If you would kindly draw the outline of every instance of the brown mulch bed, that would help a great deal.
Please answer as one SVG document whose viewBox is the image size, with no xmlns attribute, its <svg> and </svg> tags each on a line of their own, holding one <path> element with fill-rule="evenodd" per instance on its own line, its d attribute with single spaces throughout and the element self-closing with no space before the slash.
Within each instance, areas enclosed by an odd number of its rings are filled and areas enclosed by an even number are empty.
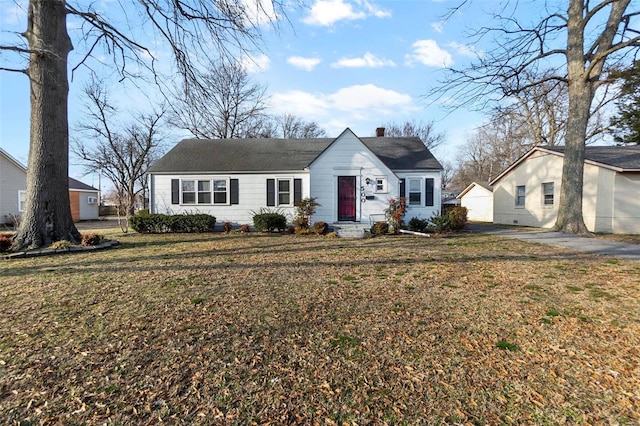
<svg viewBox="0 0 640 426">
<path fill-rule="evenodd" d="M 353 240 L 290 236 L 203 235 L 125 236 L 116 250 L 0 262 L 0 423 L 5 424 L 559 424 L 633 424 L 640 421 L 640 262 L 597 257 L 537 244 L 473 234 L 430 239 L 408 236 Z"/>
</svg>

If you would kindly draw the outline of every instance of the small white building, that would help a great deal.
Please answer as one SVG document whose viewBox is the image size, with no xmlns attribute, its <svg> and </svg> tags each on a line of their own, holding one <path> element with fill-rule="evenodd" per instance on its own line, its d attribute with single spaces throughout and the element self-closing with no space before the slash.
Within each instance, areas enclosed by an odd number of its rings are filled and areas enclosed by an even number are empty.
<svg viewBox="0 0 640 426">
<path fill-rule="evenodd" d="M 375 218 L 382 217 L 392 198 L 406 197 L 408 208 L 406 219 L 414 217 L 428 218 L 440 210 L 441 166 L 419 138 L 384 137 L 382 133 L 377 137 L 358 137 L 349 128 L 336 138 L 294 139 L 255 139 L 183 140 L 151 167 L 149 172 L 150 212 L 163 214 L 205 213 L 215 216 L 218 222 L 252 223 L 253 214 L 263 208 L 278 209 L 291 219 L 295 218 L 295 202 L 313 196 L 320 205 L 311 220 L 332 223 L 369 223 Z"/>
<path fill-rule="evenodd" d="M 471 183 L 456 197 L 460 200 L 461 206 L 467 208 L 467 218 L 469 221 L 488 222 L 493 222 L 493 192 L 490 186 L 481 184 L 476 182 Z"/>
<path fill-rule="evenodd" d="M 583 216 L 586 227 L 590 232 L 640 234 L 640 146 L 587 146 L 585 152 L 583 191 Z M 563 166 L 564 147 L 534 147 L 499 175 L 490 183 L 493 188 L 494 223 L 549 228 L 553 227 L 557 217 Z"/>
</svg>

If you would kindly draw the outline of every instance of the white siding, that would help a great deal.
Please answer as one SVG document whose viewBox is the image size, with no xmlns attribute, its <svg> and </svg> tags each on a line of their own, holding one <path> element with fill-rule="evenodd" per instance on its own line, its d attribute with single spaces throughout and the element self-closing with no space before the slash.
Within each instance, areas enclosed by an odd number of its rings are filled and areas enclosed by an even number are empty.
<svg viewBox="0 0 640 426">
<path fill-rule="evenodd" d="M 26 190 L 26 174 L 25 170 L 19 167 L 12 161 L 7 158 L 0 152 L 0 223 L 10 223 L 10 215 L 16 216 L 20 215 L 18 201 L 19 191 Z"/>
<path fill-rule="evenodd" d="M 98 191 L 79 191 L 79 203 L 80 215 L 79 220 L 97 220 L 99 217 L 99 207 L 97 203 L 89 204 L 89 198 L 91 197 L 97 199 L 98 197 Z"/>
<path fill-rule="evenodd" d="M 613 233 L 640 234 L 640 174 L 637 173 L 633 174 L 628 173 L 626 174 L 616 174 L 615 180 L 614 203 Z"/>
<path fill-rule="evenodd" d="M 266 197 L 267 185 L 267 179 L 302 179 L 302 198 L 309 197 L 309 174 L 304 172 L 293 172 L 289 173 L 263 174 L 245 174 L 187 175 L 183 174 L 171 175 L 165 175 L 155 174 L 150 176 L 150 191 L 152 195 L 150 201 L 150 209 L 152 213 L 172 214 L 195 213 L 205 213 L 215 216 L 217 223 L 231 222 L 235 224 L 253 224 L 253 213 L 263 208 L 276 209 L 281 210 L 287 217 L 288 221 L 292 221 L 295 216 L 295 209 L 292 205 L 286 206 L 267 207 Z M 238 179 L 239 191 L 239 205 L 223 205 L 171 204 L 171 179 L 212 179 L 214 178 L 229 178 Z M 293 200 L 293 187 L 291 187 L 291 200 Z"/>
<path fill-rule="evenodd" d="M 562 171 L 563 157 L 544 153 L 537 153 L 525 160 L 500 180 L 494 184 L 494 222 L 500 224 L 513 224 L 549 228 L 553 227 L 557 217 Z M 586 163 L 584 167 L 583 216 L 586 227 L 590 232 L 605 233 L 640 233 L 640 202 L 637 196 L 640 192 L 640 176 L 636 174 L 621 174 L 606 168 Z M 552 208 L 542 205 L 542 182 L 555 182 L 554 204 Z M 526 199 L 524 208 L 515 206 L 515 188 L 519 185 L 526 185 Z"/>
<path fill-rule="evenodd" d="M 557 214 L 561 180 L 563 157 L 556 155 L 541 153 L 534 153 L 505 176 L 493 185 L 493 219 L 495 224 L 515 224 L 523 226 L 541 227 L 550 228 L 555 224 Z M 542 182 L 554 182 L 554 206 L 545 206 L 543 203 Z M 525 185 L 525 207 L 515 206 L 516 187 Z"/>
<path fill-rule="evenodd" d="M 471 221 L 492 222 L 493 220 L 493 193 L 489 190 L 475 183 L 474 186 L 461 197 L 461 206 L 468 209 L 467 219 Z"/>
<path fill-rule="evenodd" d="M 324 152 L 310 165 L 311 181 L 311 196 L 316 197 L 320 204 L 312 221 L 324 221 L 330 223 L 336 222 L 338 218 L 338 188 L 337 181 L 339 176 L 355 176 L 358 195 L 356 202 L 356 222 L 367 223 L 381 219 L 392 198 L 398 198 L 399 192 L 400 178 L 415 177 L 421 179 L 423 191 L 422 206 L 409 206 L 405 220 L 415 217 L 428 218 L 440 209 L 440 200 L 441 176 L 439 171 L 412 173 L 401 173 L 392 171 L 376 156 L 350 131 L 346 131 Z M 434 178 L 434 207 L 424 207 L 424 182 L 427 177 Z M 381 192 L 376 191 L 376 178 L 386 178 L 386 189 Z M 371 183 L 365 183 L 368 177 Z"/>
</svg>

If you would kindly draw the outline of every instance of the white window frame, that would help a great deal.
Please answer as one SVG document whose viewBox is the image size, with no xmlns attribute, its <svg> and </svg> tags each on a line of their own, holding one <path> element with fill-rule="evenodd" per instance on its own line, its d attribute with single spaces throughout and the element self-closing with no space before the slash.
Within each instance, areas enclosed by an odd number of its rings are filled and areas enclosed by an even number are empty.
<svg viewBox="0 0 640 426">
<path fill-rule="evenodd" d="M 19 190 L 18 193 L 18 212 L 22 213 L 24 211 L 26 204 L 26 198 L 27 191 L 25 190 Z"/>
<path fill-rule="evenodd" d="M 94 196 L 88 196 L 87 198 L 87 202 L 89 205 L 93 205 L 98 203 L 98 198 Z"/>
<path fill-rule="evenodd" d="M 227 177 L 214 177 L 210 178 L 198 178 L 180 179 L 180 204 L 183 205 L 193 206 L 212 205 L 230 205 L 230 179 Z M 224 181 L 225 192 L 224 202 L 215 202 L 215 192 L 222 193 L 222 191 L 215 191 L 215 182 L 220 182 Z M 192 193 L 194 197 L 194 202 L 185 202 L 184 197 L 185 193 Z M 184 182 L 193 182 L 193 191 L 184 191 Z M 208 186 L 208 190 L 201 190 L 200 183 L 206 183 Z M 208 202 L 206 202 L 207 195 L 208 193 Z"/>
<path fill-rule="evenodd" d="M 374 193 L 388 193 L 388 181 L 386 176 L 377 176 L 373 178 Z"/>
<path fill-rule="evenodd" d="M 275 184 L 276 185 L 275 192 L 276 202 L 276 206 L 293 206 L 294 191 L 294 187 L 293 178 L 277 178 Z M 282 191 L 281 193 L 280 186 L 280 182 L 288 182 L 288 191 Z M 288 202 L 284 203 L 281 202 L 281 195 L 285 195 L 283 194 L 288 194 L 288 198 L 289 198 Z"/>
<path fill-rule="evenodd" d="M 542 199 L 542 203 L 543 207 L 553 207 L 555 202 L 555 187 L 554 182 L 543 182 L 541 185 Z M 546 201 L 550 200 L 550 202 Z M 549 190 L 550 187 L 550 192 Z"/>
<path fill-rule="evenodd" d="M 526 185 L 517 185 L 515 191 L 515 207 L 519 208 L 523 208 L 525 207 L 526 199 Z M 519 194 L 519 191 L 521 187 L 522 189 L 522 195 Z M 522 200 L 522 202 L 520 202 L 520 197 Z"/>
<path fill-rule="evenodd" d="M 425 179 L 414 177 L 406 178 L 406 184 L 407 204 L 411 206 L 411 205 L 416 206 L 421 206 L 423 201 L 423 180 Z M 411 186 L 411 182 L 415 182 L 418 181 L 419 191 L 412 191 Z M 411 201 L 411 194 L 419 194 L 419 200 L 415 201 Z"/>
</svg>

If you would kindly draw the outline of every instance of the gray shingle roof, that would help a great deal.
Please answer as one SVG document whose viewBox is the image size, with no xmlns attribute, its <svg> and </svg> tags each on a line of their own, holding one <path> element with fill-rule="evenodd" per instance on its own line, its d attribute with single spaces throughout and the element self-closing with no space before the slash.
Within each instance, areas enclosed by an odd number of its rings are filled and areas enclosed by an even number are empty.
<svg viewBox="0 0 640 426">
<path fill-rule="evenodd" d="M 73 178 L 69 177 L 68 180 L 69 189 L 81 190 L 98 191 L 98 189 L 79 181 Z"/>
<path fill-rule="evenodd" d="M 314 139 L 223 139 L 215 140 L 187 139 L 180 142 L 149 169 L 150 173 L 169 173 L 182 172 L 187 173 L 210 172 L 259 172 L 304 170 L 325 150 L 331 145 L 335 138 L 316 138 Z M 383 137 L 379 138 L 361 138 L 364 144 L 392 170 L 433 169 L 442 169 L 441 165 L 425 147 L 418 138 L 400 138 Z"/>
<path fill-rule="evenodd" d="M 626 171 L 640 171 L 640 145 L 632 145 L 628 146 L 587 146 L 585 150 L 585 159 L 598 163 Z M 564 154 L 565 146 L 559 147 L 544 147 L 547 149 Z"/>
</svg>

